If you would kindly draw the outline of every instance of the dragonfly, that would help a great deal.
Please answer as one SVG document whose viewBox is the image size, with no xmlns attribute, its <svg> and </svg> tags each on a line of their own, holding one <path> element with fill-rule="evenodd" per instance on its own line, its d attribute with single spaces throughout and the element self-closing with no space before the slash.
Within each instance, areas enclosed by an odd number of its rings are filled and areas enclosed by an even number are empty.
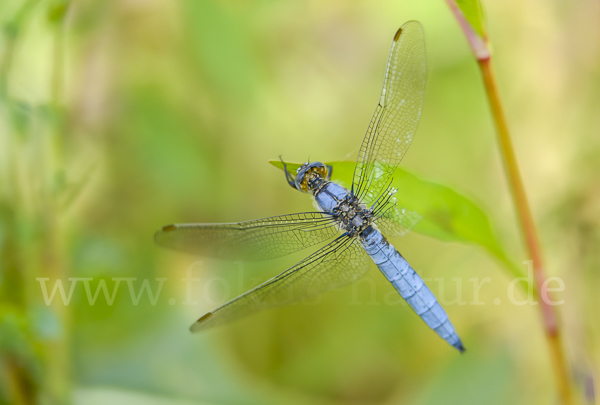
<svg viewBox="0 0 600 405">
<path fill-rule="evenodd" d="M 331 180 L 332 167 L 320 162 L 305 162 L 292 175 L 282 159 L 287 184 L 296 190 L 312 195 L 320 211 L 282 215 L 242 222 L 209 224 L 174 224 L 165 226 L 155 234 L 155 241 L 160 246 L 189 253 L 234 260 L 260 260 L 278 257 L 324 243 L 322 247 L 285 271 L 200 317 L 190 328 L 193 333 L 237 319 L 266 308 L 287 304 L 349 283 L 365 275 L 371 260 L 418 316 L 439 336 L 463 353 L 464 347 L 446 313 L 422 279 L 384 235 L 396 237 L 406 234 L 421 219 L 418 214 L 399 208 L 394 197 L 397 191 L 392 186 L 393 174 L 409 147 L 417 128 L 423 106 L 426 81 L 426 58 L 423 28 L 418 21 L 409 21 L 401 26 L 394 36 L 389 55 L 381 94 L 376 109 L 360 147 L 350 190 Z"/>
</svg>

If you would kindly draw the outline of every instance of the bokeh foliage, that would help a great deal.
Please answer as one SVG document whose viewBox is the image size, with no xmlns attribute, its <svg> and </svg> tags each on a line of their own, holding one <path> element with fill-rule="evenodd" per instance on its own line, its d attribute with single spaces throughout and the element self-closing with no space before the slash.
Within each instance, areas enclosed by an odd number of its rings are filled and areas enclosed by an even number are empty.
<svg viewBox="0 0 600 405">
<path fill-rule="evenodd" d="M 476 67 L 460 31 L 443 1 L 327 2 L 318 1 L 6 0 L 0 2 L 0 376 L 0 402 L 16 403 L 273 404 L 407 403 L 428 404 L 550 403 L 555 397 L 536 307 L 512 305 L 505 296 L 511 279 L 505 265 L 474 245 L 422 231 L 393 241 L 438 294 L 450 302 L 458 297 L 457 283 L 462 283 L 462 302 L 444 305 L 469 350 L 463 357 L 444 345 L 395 295 L 385 279 L 373 268 L 366 279 L 309 303 L 273 310 L 199 336 L 186 330 L 194 319 L 218 303 L 281 271 L 307 252 L 274 262 L 238 264 L 203 259 L 194 269 L 194 305 L 184 305 L 186 269 L 198 259 L 161 251 L 151 243 L 154 230 L 167 223 L 234 221 L 313 209 L 308 197 L 288 188 L 282 174 L 267 163 L 281 154 L 285 160 L 353 161 L 377 100 L 392 34 L 405 20 L 416 19 L 424 25 L 428 45 L 429 79 L 423 119 L 397 180 L 415 193 L 405 202 L 443 210 L 441 194 L 473 204 L 478 214 L 454 213 L 452 217 L 474 222 L 462 230 L 488 233 L 508 263 L 526 273 L 523 254 L 494 143 L 493 130 Z M 593 385 L 594 368 L 599 362 L 598 278 L 600 130 L 600 67 L 595 5 L 585 1 L 509 1 L 485 3 L 501 84 L 518 151 L 547 258 L 549 275 L 562 277 L 566 286 L 559 309 L 565 324 L 567 349 L 581 392 Z M 58 299 L 46 307 L 37 278 L 62 279 L 67 287 L 69 277 L 88 277 L 93 292 L 103 279 L 111 292 L 117 278 L 138 278 L 132 285 L 138 290 L 145 279 L 167 278 L 155 306 L 145 299 L 133 306 L 124 280 L 112 306 L 102 296 L 91 306 L 80 284 L 67 307 Z M 479 306 L 470 279 L 491 277 L 478 293 Z"/>
</svg>

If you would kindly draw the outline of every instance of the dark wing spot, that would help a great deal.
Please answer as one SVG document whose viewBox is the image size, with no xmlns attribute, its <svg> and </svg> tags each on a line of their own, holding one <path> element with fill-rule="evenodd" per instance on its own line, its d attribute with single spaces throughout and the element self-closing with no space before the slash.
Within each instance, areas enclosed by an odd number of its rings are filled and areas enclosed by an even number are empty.
<svg viewBox="0 0 600 405">
<path fill-rule="evenodd" d="M 174 225 L 166 225 L 168 226 L 164 226 L 162 229 L 163 232 L 167 232 L 172 231 L 176 229 L 176 226 Z"/>
<path fill-rule="evenodd" d="M 394 41 L 398 41 L 399 38 L 401 34 L 402 30 L 402 28 L 399 28 L 394 37 Z"/>
<path fill-rule="evenodd" d="M 213 315 L 211 314 L 213 313 L 209 312 L 207 313 L 200 318 L 199 318 L 197 322 L 202 322 L 206 320 Z"/>
</svg>

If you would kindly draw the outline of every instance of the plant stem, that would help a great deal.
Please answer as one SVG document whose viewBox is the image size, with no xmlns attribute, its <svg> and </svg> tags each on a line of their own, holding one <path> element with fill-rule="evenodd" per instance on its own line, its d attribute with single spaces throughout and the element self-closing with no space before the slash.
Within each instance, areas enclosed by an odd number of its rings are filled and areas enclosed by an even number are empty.
<svg viewBox="0 0 600 405">
<path fill-rule="evenodd" d="M 44 265 L 46 275 L 52 280 L 65 280 L 71 274 L 64 244 L 65 232 L 60 209 L 60 205 L 55 192 L 57 176 L 65 171 L 65 163 L 64 146 L 67 128 L 64 123 L 66 111 L 63 103 L 65 63 L 65 40 L 67 25 L 67 15 L 70 5 L 68 1 L 55 17 L 54 36 L 53 62 L 50 77 L 51 105 L 55 114 L 48 129 L 51 136 L 46 145 L 45 155 L 40 159 L 46 164 L 46 169 L 51 175 L 45 178 L 47 185 L 42 201 L 43 214 L 41 219 L 44 238 L 41 252 L 41 261 Z M 71 368 L 70 349 L 72 321 L 70 307 L 58 304 L 52 306 L 53 311 L 62 326 L 62 333 L 59 338 L 47 341 L 47 374 L 45 383 L 48 395 L 55 401 L 62 404 L 71 403 Z"/>
<path fill-rule="evenodd" d="M 545 332 L 551 354 L 552 362 L 559 389 L 562 404 L 568 405 L 573 404 L 571 384 L 558 326 L 557 318 L 554 307 L 550 305 L 551 299 L 547 286 L 545 272 L 539 243 L 532 214 L 530 209 L 511 140 L 506 119 L 500 100 L 493 69 L 491 63 L 491 57 L 478 60 L 483 79 L 486 92 L 497 130 L 501 153 L 512 194 L 513 200 L 518 216 L 528 251 L 533 263 L 534 283 L 540 298 L 540 304 Z"/>
</svg>

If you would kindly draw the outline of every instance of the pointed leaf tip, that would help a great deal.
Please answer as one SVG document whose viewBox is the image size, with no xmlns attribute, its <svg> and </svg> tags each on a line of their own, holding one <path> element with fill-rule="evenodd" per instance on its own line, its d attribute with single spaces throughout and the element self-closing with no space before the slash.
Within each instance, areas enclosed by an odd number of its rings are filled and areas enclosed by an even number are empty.
<svg viewBox="0 0 600 405">
<path fill-rule="evenodd" d="M 483 10 L 482 6 L 479 0 L 446 0 L 451 10 L 458 22 L 466 37 L 473 52 L 478 60 L 485 60 L 490 58 L 490 51 L 487 40 Z"/>
</svg>

